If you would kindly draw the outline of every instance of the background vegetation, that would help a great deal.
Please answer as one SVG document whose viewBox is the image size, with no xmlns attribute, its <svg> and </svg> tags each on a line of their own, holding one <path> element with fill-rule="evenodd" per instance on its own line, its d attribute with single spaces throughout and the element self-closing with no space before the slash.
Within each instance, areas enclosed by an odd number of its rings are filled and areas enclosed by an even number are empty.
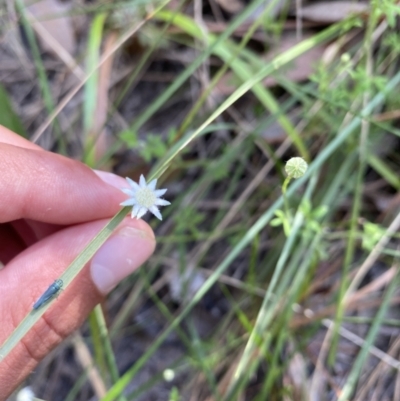
<svg viewBox="0 0 400 401">
<path fill-rule="evenodd" d="M 48 400 L 350 400 L 400 400 L 399 282 L 397 233 L 400 223 L 399 133 L 399 6 L 395 0 L 355 1 L 216 0 L 34 1 L 5 1 L 0 8 L 0 123 L 50 150 L 84 161 L 91 166 L 136 179 L 141 175 L 159 177 L 160 187 L 167 187 L 171 206 L 164 209 L 162 223 L 146 215 L 157 235 L 158 247 L 152 259 L 136 274 L 123 282 L 91 316 L 85 326 L 44 360 L 27 381 L 38 397 Z M 283 200 L 284 164 L 291 156 L 302 156 L 310 165 L 305 177 L 291 182 Z"/>
</svg>

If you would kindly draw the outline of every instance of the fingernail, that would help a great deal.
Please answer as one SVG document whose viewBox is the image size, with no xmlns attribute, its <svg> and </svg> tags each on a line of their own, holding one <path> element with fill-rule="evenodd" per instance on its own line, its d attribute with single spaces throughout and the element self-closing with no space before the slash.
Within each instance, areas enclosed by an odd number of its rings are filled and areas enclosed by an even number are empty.
<svg viewBox="0 0 400 401">
<path fill-rule="evenodd" d="M 115 174 L 103 171 L 97 170 L 93 170 L 98 176 L 99 178 L 108 184 L 115 187 L 119 189 L 123 188 L 128 187 L 128 186 L 125 179 Z"/>
<path fill-rule="evenodd" d="M 133 272 L 147 260 L 153 252 L 155 247 L 155 241 L 149 232 L 128 226 L 119 229 L 113 236 L 109 238 L 97 252 L 93 258 L 90 265 L 92 280 L 100 292 L 107 295 L 120 281 Z"/>
</svg>

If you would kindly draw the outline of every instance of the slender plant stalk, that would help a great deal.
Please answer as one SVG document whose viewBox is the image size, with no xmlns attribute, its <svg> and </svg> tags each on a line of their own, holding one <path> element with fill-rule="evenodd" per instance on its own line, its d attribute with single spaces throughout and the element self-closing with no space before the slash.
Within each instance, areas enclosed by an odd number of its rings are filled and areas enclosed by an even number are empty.
<svg viewBox="0 0 400 401">
<path fill-rule="evenodd" d="M 345 255 L 342 272 L 342 277 L 338 297 L 338 306 L 335 321 L 334 333 L 328 361 L 332 367 L 336 359 L 339 336 L 339 328 L 343 319 L 345 308 L 345 304 L 343 301 L 344 296 L 349 284 L 349 275 L 350 267 L 353 262 L 356 243 L 358 222 L 361 211 L 364 184 L 363 184 L 367 166 L 368 150 L 368 137 L 370 126 L 368 119 L 363 119 L 360 125 L 361 129 L 360 133 L 359 148 L 359 163 L 353 203 L 350 222 L 349 236 L 347 242 Z M 366 57 L 365 68 L 368 77 L 371 78 L 372 72 L 372 34 L 377 22 L 376 4 L 372 9 L 367 27 L 367 31 L 364 45 Z M 370 94 L 368 90 L 363 96 L 363 108 L 365 109 L 370 100 Z"/>
</svg>

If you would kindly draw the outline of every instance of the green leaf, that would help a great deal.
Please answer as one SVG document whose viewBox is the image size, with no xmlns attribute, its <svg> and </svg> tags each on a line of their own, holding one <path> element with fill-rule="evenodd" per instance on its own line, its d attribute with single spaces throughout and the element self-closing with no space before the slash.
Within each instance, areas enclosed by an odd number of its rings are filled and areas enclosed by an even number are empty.
<svg viewBox="0 0 400 401">
<path fill-rule="evenodd" d="M 14 111 L 8 94 L 2 85 L 0 83 L 0 125 L 1 125 L 22 136 L 27 138 L 26 132 L 18 115 Z"/>
<path fill-rule="evenodd" d="M 149 134 L 146 139 L 146 143 L 144 147 L 140 150 L 140 154 L 145 160 L 149 162 L 154 158 L 159 159 L 164 156 L 167 152 L 167 147 L 162 139 L 159 135 L 155 135 Z"/>
<path fill-rule="evenodd" d="M 123 131 L 119 134 L 119 138 L 130 148 L 134 148 L 137 146 L 138 142 L 137 133 L 131 130 L 128 129 Z"/>
</svg>

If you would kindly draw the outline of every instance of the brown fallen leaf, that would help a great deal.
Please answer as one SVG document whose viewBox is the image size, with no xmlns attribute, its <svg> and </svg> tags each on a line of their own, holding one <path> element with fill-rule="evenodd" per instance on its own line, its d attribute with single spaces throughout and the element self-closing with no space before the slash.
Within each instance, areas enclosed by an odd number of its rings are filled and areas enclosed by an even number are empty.
<svg viewBox="0 0 400 401">
<path fill-rule="evenodd" d="M 320 45 L 311 49 L 277 71 L 272 75 L 263 80 L 263 84 L 267 87 L 272 87 L 278 84 L 275 77 L 281 75 L 284 79 L 296 82 L 307 80 L 314 71 L 315 66 L 323 57 L 326 47 L 325 45 Z M 217 94 L 225 96 L 231 94 L 243 82 L 232 72 L 227 72 L 220 80 L 216 86 Z M 264 58 L 266 64 L 267 63 L 280 54 L 288 50 L 294 46 L 299 42 L 295 36 L 296 35 L 287 35 L 282 37 L 278 45 L 271 50 L 269 52 Z M 307 39 L 306 35 L 303 39 Z"/>
<path fill-rule="evenodd" d="M 314 68 L 318 61 L 322 59 L 326 46 L 324 45 L 318 45 L 298 57 L 290 63 L 283 67 L 278 72 L 277 70 L 276 75 L 283 75 L 285 79 L 295 82 L 299 82 L 308 79 L 310 75 L 314 72 Z M 273 58 L 295 46 L 299 41 L 294 34 L 289 36 L 283 36 L 279 42 L 279 45 L 274 48 L 270 51 L 265 59 L 267 63 L 273 59 Z M 263 82 L 268 88 L 277 84 L 276 80 L 273 76 L 269 76 Z M 308 38 L 305 35 L 303 39 Z"/>
<path fill-rule="evenodd" d="M 236 13 L 240 12 L 243 9 L 244 5 L 240 0 L 215 0 L 221 7 L 223 9 L 228 12 L 233 14 Z"/>
<path fill-rule="evenodd" d="M 31 20 L 32 26 L 35 31 L 39 31 L 41 45 L 44 50 L 60 56 L 60 53 L 67 52 L 70 56 L 76 50 L 76 44 L 72 24 L 70 18 L 66 13 L 69 8 L 61 3 L 57 0 L 40 0 L 32 3 L 25 0 L 27 4 L 26 9 L 31 16 Z"/>
<path fill-rule="evenodd" d="M 369 5 L 364 3 L 356 3 L 352 1 L 334 1 L 330 2 L 323 2 L 312 4 L 306 6 L 301 9 L 301 17 L 308 20 L 323 23 L 334 23 L 342 20 L 346 18 L 351 14 L 367 13 L 369 9 Z"/>
</svg>

